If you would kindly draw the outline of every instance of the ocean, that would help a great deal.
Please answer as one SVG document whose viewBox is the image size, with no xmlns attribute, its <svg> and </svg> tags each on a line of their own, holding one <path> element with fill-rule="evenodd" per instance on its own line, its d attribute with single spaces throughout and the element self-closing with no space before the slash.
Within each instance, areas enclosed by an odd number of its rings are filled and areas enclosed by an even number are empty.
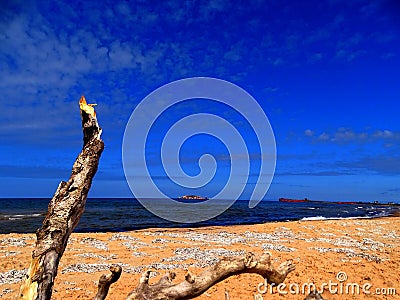
<svg viewBox="0 0 400 300">
<path fill-rule="evenodd" d="M 237 201 L 227 210 L 222 214 L 210 220 L 193 224 L 185 224 L 170 222 L 162 219 L 147 211 L 136 199 L 122 198 L 88 198 L 86 205 L 86 209 L 77 227 L 74 232 L 116 232 L 150 228 L 181 227 L 192 227 L 225 225 L 251 224 L 282 221 L 305 220 L 340 219 L 353 218 L 373 218 L 393 215 L 399 211 L 400 206 L 394 206 L 363 204 L 346 204 L 324 203 L 286 203 L 275 201 L 262 201 L 253 209 L 248 208 L 248 201 L 241 200 Z M 50 199 L 44 198 L 25 199 L 3 198 L 0 202 L 0 233 L 33 233 L 41 226 Z"/>
</svg>

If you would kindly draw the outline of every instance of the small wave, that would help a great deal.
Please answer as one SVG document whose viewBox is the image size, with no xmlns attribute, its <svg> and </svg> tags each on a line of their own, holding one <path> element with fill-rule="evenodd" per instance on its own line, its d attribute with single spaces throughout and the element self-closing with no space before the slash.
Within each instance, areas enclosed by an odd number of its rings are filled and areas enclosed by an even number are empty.
<svg viewBox="0 0 400 300">
<path fill-rule="evenodd" d="M 318 216 L 314 217 L 305 217 L 300 220 L 306 221 L 310 221 L 321 220 L 326 220 L 331 218 L 327 218 L 322 216 Z"/>
<path fill-rule="evenodd" d="M 380 212 L 373 216 L 375 218 L 386 217 L 391 215 L 391 212 L 390 211 L 386 211 L 384 212 Z"/>
<path fill-rule="evenodd" d="M 19 220 L 23 219 L 39 217 L 45 214 L 43 213 L 35 213 L 33 214 L 16 214 L 4 215 L 0 215 L 0 220 Z"/>
<path fill-rule="evenodd" d="M 372 216 L 362 216 L 344 217 L 324 217 L 320 216 L 314 217 L 307 217 L 300 219 L 304 221 L 309 221 L 326 220 L 339 220 L 356 219 L 367 219 L 379 217 L 382 217 L 382 215 L 376 215 Z"/>
</svg>

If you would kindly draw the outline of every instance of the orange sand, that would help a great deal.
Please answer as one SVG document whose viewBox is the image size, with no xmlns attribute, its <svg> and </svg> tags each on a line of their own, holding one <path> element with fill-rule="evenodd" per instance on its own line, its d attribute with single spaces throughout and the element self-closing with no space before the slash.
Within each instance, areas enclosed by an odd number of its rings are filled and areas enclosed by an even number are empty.
<svg viewBox="0 0 400 300">
<path fill-rule="evenodd" d="M 304 299 L 301 289 L 304 283 L 314 283 L 319 290 L 323 283 L 338 284 L 346 273 L 347 279 L 342 282 L 343 290 L 331 285 L 331 293 L 327 285 L 323 294 L 324 299 L 400 299 L 400 216 L 391 218 L 287 222 L 221 227 L 210 227 L 191 229 L 151 229 L 119 233 L 73 233 L 61 262 L 54 288 L 53 299 L 90 299 L 95 295 L 97 282 L 101 274 L 108 273 L 107 268 L 110 264 L 122 264 L 123 270 L 120 280 L 111 287 L 108 299 L 125 299 L 126 295 L 137 285 L 141 271 L 150 268 L 157 272 L 151 282 L 155 282 L 169 268 L 177 273 L 176 282 L 183 280 L 186 268 L 196 275 L 223 255 L 240 255 L 242 250 L 249 251 L 260 254 L 267 250 L 271 253 L 276 266 L 283 261 L 291 259 L 296 263 L 296 270 L 289 275 L 285 282 L 289 286 L 280 288 L 287 295 L 279 294 L 275 288 L 272 295 L 269 290 L 264 293 L 263 279 L 257 274 L 245 274 L 231 277 L 211 288 L 197 299 L 279 299 Z M 18 273 L 10 270 L 22 270 L 28 267 L 35 240 L 34 234 L 2 234 L 0 238 L 0 299 L 14 299 L 22 282 L 8 283 L 14 280 L 18 281 Z M 300 294 L 292 293 L 298 285 Z M 362 293 L 363 285 L 370 294 Z M 357 295 L 356 285 L 360 286 L 360 294 Z M 376 295 L 377 291 L 387 295 Z M 350 283 L 355 287 L 353 292 Z"/>
</svg>

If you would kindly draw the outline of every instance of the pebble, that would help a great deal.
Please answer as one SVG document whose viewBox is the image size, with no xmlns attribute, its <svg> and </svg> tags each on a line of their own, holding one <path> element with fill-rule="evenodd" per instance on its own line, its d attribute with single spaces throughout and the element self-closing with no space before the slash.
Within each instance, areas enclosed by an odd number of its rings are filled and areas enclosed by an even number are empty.
<svg viewBox="0 0 400 300">
<path fill-rule="evenodd" d="M 317 251 L 322 253 L 331 252 L 342 253 L 346 254 L 347 257 L 358 257 L 363 258 L 369 261 L 373 261 L 378 263 L 382 261 L 382 258 L 378 257 L 378 256 L 361 252 L 356 252 L 354 249 L 350 248 L 333 248 L 315 247 L 311 247 L 308 249 L 313 250 L 317 250 Z"/>
<path fill-rule="evenodd" d="M 87 244 L 95 248 L 102 250 L 108 251 L 108 248 L 107 243 L 104 242 L 94 238 L 88 237 L 84 238 L 82 238 L 80 243 L 83 244 Z"/>
<path fill-rule="evenodd" d="M 92 264 L 82 263 L 78 263 L 76 264 L 72 264 L 67 266 L 66 268 L 62 269 L 61 273 L 63 274 L 71 272 L 75 272 L 92 273 L 100 271 L 105 271 L 110 269 L 111 264 L 107 264 L 101 263 L 102 264 L 96 263 Z"/>
<path fill-rule="evenodd" d="M 263 245 L 262 243 L 262 249 L 265 250 L 273 250 L 281 252 L 291 252 L 298 251 L 296 250 L 298 249 L 294 248 L 287 247 L 283 245 L 277 245 L 264 243 Z"/>
<path fill-rule="evenodd" d="M 28 269 L 18 270 L 13 269 L 0 274 L 0 285 L 7 284 L 12 284 L 17 283 L 25 279 Z"/>
<path fill-rule="evenodd" d="M 25 237 L 21 237 L 23 238 L 9 238 L 1 239 L 0 241 L 0 245 L 8 246 L 23 247 L 27 245 L 25 241 L 31 238 Z"/>
<path fill-rule="evenodd" d="M 190 266 L 203 268 L 208 266 L 213 265 L 219 261 L 221 257 L 229 257 L 240 256 L 245 254 L 245 250 L 240 250 L 236 251 L 228 250 L 222 248 L 203 250 L 197 247 L 191 248 L 177 248 L 174 252 L 175 256 L 167 258 L 162 259 L 162 261 L 171 262 L 180 262 L 191 259 L 198 262 L 188 265 Z"/>
<path fill-rule="evenodd" d="M 229 233 L 225 231 L 221 231 L 221 232 L 214 234 L 198 233 L 194 232 L 190 232 L 183 235 L 180 237 L 187 239 L 191 241 L 204 242 L 207 244 L 211 243 L 209 242 L 217 243 L 225 245 L 230 245 L 234 244 L 239 243 L 245 244 L 247 242 L 246 238 L 238 235 L 237 234 Z"/>
<path fill-rule="evenodd" d="M 152 242 L 153 243 L 157 243 L 166 244 L 172 242 L 171 240 L 162 238 L 155 238 L 157 239 L 153 239 Z"/>
<path fill-rule="evenodd" d="M 131 243 L 133 242 L 124 242 L 121 244 L 127 248 L 127 249 L 132 250 L 137 250 L 138 248 L 138 246 L 133 244 Z"/>
<path fill-rule="evenodd" d="M 100 255 L 93 253 L 90 252 L 86 253 L 77 254 L 74 256 L 78 256 L 84 258 L 93 258 L 103 260 L 117 259 L 117 255 L 116 254 L 112 254 L 108 256 Z"/>
<path fill-rule="evenodd" d="M 13 292 L 13 290 L 8 288 L 7 288 L 3 290 L 2 291 L 0 294 L 0 298 L 1 298 L 5 295 Z"/>
<path fill-rule="evenodd" d="M 114 233 L 109 239 L 109 241 L 123 241 L 121 240 L 130 241 L 139 241 L 140 239 L 136 237 L 131 237 L 133 236 L 126 235 L 119 233 Z"/>
</svg>

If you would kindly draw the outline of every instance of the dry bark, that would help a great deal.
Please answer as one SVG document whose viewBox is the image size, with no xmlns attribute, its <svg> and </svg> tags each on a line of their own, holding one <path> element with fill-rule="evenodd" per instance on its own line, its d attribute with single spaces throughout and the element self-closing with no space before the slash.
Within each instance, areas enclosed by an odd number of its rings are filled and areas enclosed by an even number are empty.
<svg viewBox="0 0 400 300">
<path fill-rule="evenodd" d="M 104 300 L 106 297 L 108 293 L 110 286 L 117 281 L 120 277 L 122 270 L 123 269 L 119 266 L 111 266 L 110 269 L 111 273 L 108 275 L 102 275 L 99 280 L 97 293 L 93 300 Z"/>
<path fill-rule="evenodd" d="M 155 284 L 149 286 L 149 280 L 150 270 L 143 274 L 140 280 L 138 287 L 128 296 L 127 300 L 167 300 L 192 299 L 200 295 L 212 286 L 221 281 L 231 276 L 246 273 L 255 273 L 262 276 L 270 283 L 278 284 L 283 282 L 288 274 L 296 268 L 291 261 L 284 262 L 276 269 L 272 266 L 269 252 L 258 258 L 254 253 L 247 253 L 245 257 L 239 258 L 225 258 L 221 260 L 216 264 L 196 277 L 190 273 L 185 276 L 185 280 L 177 284 L 173 284 L 172 281 L 175 277 L 175 273 L 168 273 Z"/>
<path fill-rule="evenodd" d="M 84 210 L 87 197 L 94 176 L 97 170 L 100 157 L 104 148 L 104 144 L 100 137 L 101 133 L 101 129 L 98 124 L 95 112 L 92 105 L 86 103 L 83 95 L 80 100 L 80 107 L 84 140 L 82 151 L 78 156 L 73 166 L 70 178 L 67 182 L 62 181 L 59 185 L 55 193 L 48 206 L 48 210 L 41 228 L 36 231 L 37 240 L 28 272 L 27 277 L 21 286 L 18 299 L 38 299 L 42 300 L 51 299 L 52 289 L 57 272 L 59 261 L 62 256 L 67 245 L 68 239 L 71 233 L 77 225 Z"/>
</svg>

